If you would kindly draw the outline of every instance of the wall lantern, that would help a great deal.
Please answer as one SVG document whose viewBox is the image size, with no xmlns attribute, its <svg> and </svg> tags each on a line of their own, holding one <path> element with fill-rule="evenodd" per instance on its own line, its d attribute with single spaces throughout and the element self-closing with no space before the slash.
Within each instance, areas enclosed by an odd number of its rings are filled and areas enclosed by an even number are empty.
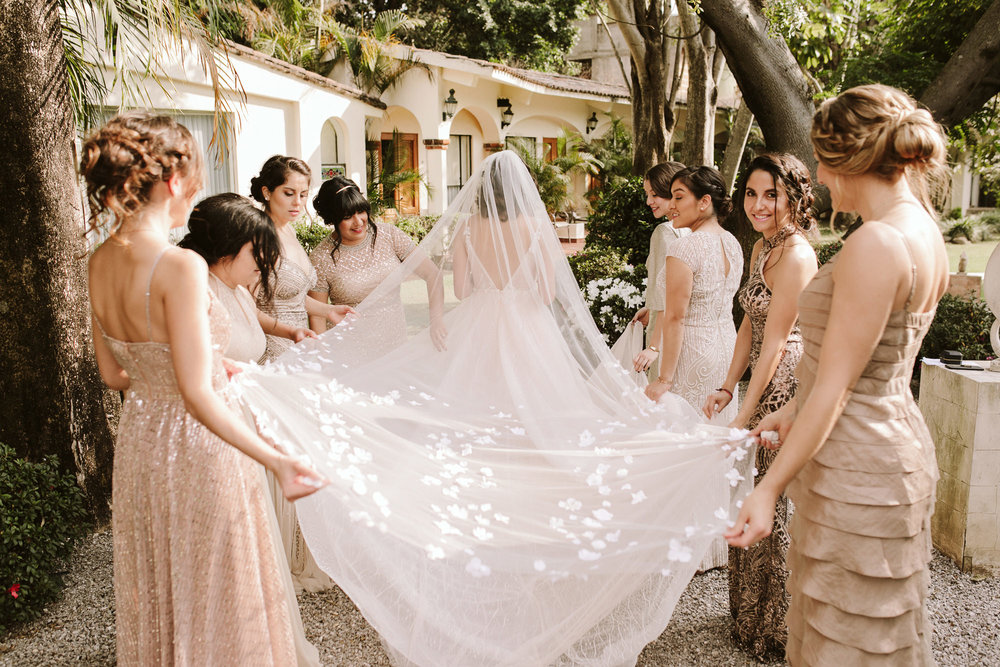
<svg viewBox="0 0 1000 667">
<path fill-rule="evenodd" d="M 454 95 L 455 91 L 454 89 L 450 89 L 448 97 L 444 101 L 444 109 L 442 115 L 442 120 L 444 121 L 454 116 L 455 114 L 458 102 Z"/>
<path fill-rule="evenodd" d="M 512 122 L 513 115 L 512 106 L 508 98 L 497 98 L 497 108 L 505 108 L 501 113 L 501 129 L 508 127 Z"/>
<path fill-rule="evenodd" d="M 591 132 L 595 130 L 598 124 L 598 120 L 595 112 L 593 112 L 591 116 L 586 121 L 586 134 L 590 134 Z"/>
</svg>

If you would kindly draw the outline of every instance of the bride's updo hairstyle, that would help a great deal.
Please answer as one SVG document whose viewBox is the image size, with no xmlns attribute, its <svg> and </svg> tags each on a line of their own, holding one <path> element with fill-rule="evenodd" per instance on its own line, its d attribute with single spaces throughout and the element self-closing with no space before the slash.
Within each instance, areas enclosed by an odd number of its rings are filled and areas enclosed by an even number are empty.
<svg viewBox="0 0 1000 667">
<path fill-rule="evenodd" d="M 280 245 L 277 233 L 268 216 L 248 199 L 235 193 L 223 193 L 206 198 L 195 206 L 188 219 L 188 232 L 178 245 L 196 252 L 211 266 L 223 260 L 233 260 L 247 243 L 251 243 L 253 256 L 260 273 L 260 288 L 266 301 L 271 301 L 273 285 L 269 279 L 280 257 Z"/>
<path fill-rule="evenodd" d="M 710 197 L 715 215 L 720 219 L 726 218 L 733 211 L 733 203 L 726 191 L 725 183 L 719 171 L 711 167 L 705 166 L 684 168 L 676 173 L 671 180 L 670 186 L 671 192 L 674 183 L 680 181 L 699 199 L 707 195 Z"/>
<path fill-rule="evenodd" d="M 913 98 L 901 91 L 885 85 L 873 84 L 852 88 L 822 103 L 814 116 L 811 137 L 817 158 L 833 172 L 849 175 L 873 174 L 889 180 L 901 172 L 906 176 L 909 186 L 930 214 L 935 215 L 929 187 L 943 181 L 946 157 L 944 134 L 927 110 L 919 108 Z"/>
<path fill-rule="evenodd" d="M 370 238 L 370 245 L 374 248 L 378 230 L 372 218 L 370 203 L 353 180 L 338 175 L 322 183 L 317 194 L 312 201 L 314 209 L 326 225 L 331 227 L 332 246 L 331 255 L 332 259 L 336 264 L 336 252 L 343 242 L 339 226 L 342 221 L 362 212 L 367 213 Z"/>
<path fill-rule="evenodd" d="M 293 172 L 300 173 L 311 181 L 311 170 L 306 162 L 298 158 L 279 155 L 274 155 L 265 162 L 258 175 L 251 178 L 250 196 L 255 200 L 263 204 L 267 211 L 268 203 L 263 192 L 263 188 L 267 188 L 271 192 L 287 182 L 289 175 Z"/>
<path fill-rule="evenodd" d="M 775 186 L 780 184 L 785 191 L 788 202 L 790 221 L 797 229 L 804 232 L 813 228 L 816 222 L 811 209 L 815 199 L 809 170 L 799 158 L 787 153 L 767 153 L 754 157 L 737 185 L 734 203 L 742 218 L 746 217 L 744 210 L 744 202 L 748 180 L 755 171 L 762 171 L 771 175 Z"/>
<path fill-rule="evenodd" d="M 155 185 L 178 174 L 185 179 L 185 195 L 192 198 L 203 185 L 203 167 L 201 151 L 188 129 L 170 117 L 143 110 L 135 110 L 118 115 L 92 134 L 82 146 L 80 172 L 86 182 L 86 190 L 90 212 L 86 234 L 110 224 L 109 234 L 114 237 L 123 222 L 145 206 Z"/>
<path fill-rule="evenodd" d="M 478 195 L 479 213 L 483 219 L 489 219 L 491 212 L 495 213 L 498 222 L 504 223 L 508 221 L 508 216 L 499 157 L 491 166 L 488 178 L 483 178 Z M 522 166 L 524 161 L 512 151 L 508 151 Z"/>
</svg>

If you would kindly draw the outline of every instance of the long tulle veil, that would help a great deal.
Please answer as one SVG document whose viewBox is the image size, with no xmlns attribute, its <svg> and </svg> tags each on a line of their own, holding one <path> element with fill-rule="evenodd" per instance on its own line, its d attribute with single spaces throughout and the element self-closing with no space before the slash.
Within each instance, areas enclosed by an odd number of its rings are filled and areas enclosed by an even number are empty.
<svg viewBox="0 0 1000 667">
<path fill-rule="evenodd" d="M 423 242 L 357 309 L 359 315 L 319 338 L 296 346 L 276 362 L 241 374 L 234 386 L 267 437 L 303 457 L 333 481 L 328 487 L 297 504 L 302 531 L 319 565 L 334 578 L 381 635 L 396 663 L 422 665 L 631 665 L 643 646 L 661 633 L 710 540 L 724 528 L 739 474 L 733 460 L 745 458 L 739 433 L 708 426 L 678 397 L 653 405 L 615 361 L 594 324 L 527 169 L 515 154 L 505 151 L 487 158 Z M 387 343 L 383 332 L 401 324 L 409 331 L 406 341 Z"/>
</svg>

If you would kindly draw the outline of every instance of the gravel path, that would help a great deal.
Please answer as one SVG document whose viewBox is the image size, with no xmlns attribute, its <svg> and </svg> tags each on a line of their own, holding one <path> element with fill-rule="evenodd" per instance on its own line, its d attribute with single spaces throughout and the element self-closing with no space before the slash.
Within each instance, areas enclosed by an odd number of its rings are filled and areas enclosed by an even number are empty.
<svg viewBox="0 0 1000 667">
<path fill-rule="evenodd" d="M 114 622 L 110 532 L 101 532 L 86 539 L 74 554 L 63 598 L 50 606 L 39 620 L 0 638 L 0 665 L 12 667 L 54 665 L 114 665 Z M 931 565 L 930 615 L 935 625 L 934 652 L 939 665 L 1000 665 L 1000 578 L 979 579 L 960 572 L 951 561 L 936 553 Z M 668 665 L 720 665 L 741 666 L 762 664 L 730 646 L 726 575 L 718 570 L 696 576 L 681 599 L 667 630 L 641 654 L 637 667 L 658 667 Z M 317 645 L 324 665 L 348 667 L 381 667 L 390 665 L 375 634 L 342 591 L 333 591 L 299 596 L 307 637 Z"/>
</svg>

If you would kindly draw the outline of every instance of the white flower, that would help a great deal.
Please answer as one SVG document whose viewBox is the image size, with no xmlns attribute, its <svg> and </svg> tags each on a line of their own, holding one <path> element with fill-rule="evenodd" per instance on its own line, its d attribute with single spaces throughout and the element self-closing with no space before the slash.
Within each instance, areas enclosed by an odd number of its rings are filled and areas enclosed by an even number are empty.
<svg viewBox="0 0 1000 667">
<path fill-rule="evenodd" d="M 558 503 L 560 508 L 570 511 L 576 511 L 582 508 L 582 503 L 574 498 L 569 498 Z"/>
<path fill-rule="evenodd" d="M 726 472 L 726 477 L 732 487 L 736 487 L 740 481 L 744 480 L 744 478 L 735 468 L 731 468 L 727 474 Z"/>
<path fill-rule="evenodd" d="M 636 493 L 632 493 L 632 505 L 637 504 L 643 502 L 647 497 L 644 491 L 640 490 Z"/>
<path fill-rule="evenodd" d="M 691 549 L 676 539 L 671 539 L 669 543 L 669 548 L 667 556 L 670 561 L 689 562 L 692 556 Z"/>
<path fill-rule="evenodd" d="M 598 553 L 585 549 L 580 549 L 578 552 L 578 556 L 580 560 L 589 561 L 593 561 L 598 559 L 602 556 Z"/>
<path fill-rule="evenodd" d="M 444 550 L 440 547 L 436 545 L 429 545 L 431 544 L 425 546 L 425 550 L 427 553 L 428 558 L 432 560 L 443 559 L 445 556 Z"/>
<path fill-rule="evenodd" d="M 491 569 L 481 561 L 478 557 L 474 557 L 467 563 L 466 570 L 471 576 L 478 578 L 490 575 Z"/>
<path fill-rule="evenodd" d="M 592 513 L 595 518 L 601 521 L 607 521 L 613 519 L 613 514 L 605 509 L 601 508 L 593 511 Z"/>
<path fill-rule="evenodd" d="M 724 507 L 719 507 L 714 514 L 715 517 L 721 520 L 726 520 L 728 517 L 728 512 Z"/>
<path fill-rule="evenodd" d="M 533 564 L 536 571 L 541 572 L 546 569 L 546 563 L 542 560 L 535 560 Z"/>
</svg>

